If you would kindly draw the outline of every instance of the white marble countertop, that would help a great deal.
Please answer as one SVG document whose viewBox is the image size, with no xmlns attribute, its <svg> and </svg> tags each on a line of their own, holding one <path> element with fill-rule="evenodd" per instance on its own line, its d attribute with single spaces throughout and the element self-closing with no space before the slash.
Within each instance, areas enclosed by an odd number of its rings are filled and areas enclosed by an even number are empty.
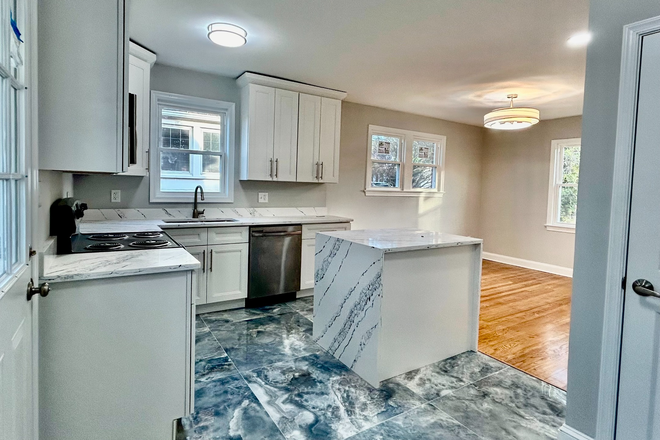
<svg viewBox="0 0 660 440">
<path fill-rule="evenodd" d="M 337 223 L 352 222 L 351 218 L 323 215 L 325 216 L 313 216 L 278 217 L 249 217 L 245 218 L 237 217 L 233 217 L 238 221 L 232 222 L 213 222 L 211 218 L 205 218 L 198 222 L 188 222 L 177 223 L 176 219 L 172 219 L 173 223 L 166 223 L 161 220 L 141 220 L 129 219 L 107 220 L 83 220 L 80 224 L 80 232 L 87 234 L 98 233 L 131 232 L 158 231 L 164 229 L 223 227 L 231 227 L 291 224 L 314 224 Z"/>
<path fill-rule="evenodd" d="M 482 244 L 482 239 L 438 232 L 409 228 L 411 229 L 383 229 L 324 232 L 320 234 L 337 238 L 361 245 L 381 250 L 387 253 L 451 247 L 469 245 Z"/>
<path fill-rule="evenodd" d="M 59 282 L 106 278 L 159 273 L 177 271 L 194 270 L 201 267 L 200 263 L 182 247 L 174 249 L 158 249 L 106 252 L 59 255 L 44 255 L 40 282 Z"/>
</svg>

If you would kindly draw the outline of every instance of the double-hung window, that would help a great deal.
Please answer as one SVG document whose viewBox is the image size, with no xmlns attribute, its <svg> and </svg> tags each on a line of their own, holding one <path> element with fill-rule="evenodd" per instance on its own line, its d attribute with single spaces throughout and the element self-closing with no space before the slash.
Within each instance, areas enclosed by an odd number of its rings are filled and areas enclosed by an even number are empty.
<svg viewBox="0 0 660 440">
<path fill-rule="evenodd" d="M 367 196 L 416 196 L 420 195 L 433 196 L 438 196 L 442 194 L 444 189 L 444 160 L 446 140 L 445 136 L 370 125 L 365 191 Z"/>
<path fill-rule="evenodd" d="M 219 101 L 160 92 L 152 92 L 152 109 L 150 161 L 150 202 L 182 202 L 189 203 L 197 186 L 201 186 L 205 194 L 205 201 L 218 202 L 233 202 L 233 195 L 235 103 Z"/>
<path fill-rule="evenodd" d="M 546 228 L 551 231 L 574 232 L 576 219 L 580 158 L 581 138 L 552 140 L 551 164 L 549 184 L 548 209 Z"/>
</svg>

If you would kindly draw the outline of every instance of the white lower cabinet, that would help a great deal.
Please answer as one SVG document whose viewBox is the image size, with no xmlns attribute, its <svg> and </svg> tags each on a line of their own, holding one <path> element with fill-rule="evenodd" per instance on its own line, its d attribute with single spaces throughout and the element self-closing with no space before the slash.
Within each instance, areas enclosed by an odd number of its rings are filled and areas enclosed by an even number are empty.
<svg viewBox="0 0 660 440">
<path fill-rule="evenodd" d="M 201 265 L 201 268 L 194 272 L 193 288 L 193 292 L 195 299 L 195 304 L 199 305 L 207 303 L 207 277 L 206 270 L 207 246 L 192 246 L 186 248 L 189 253 L 199 261 Z"/>
<path fill-rule="evenodd" d="M 350 223 L 335 223 L 333 224 L 321 224 L 303 225 L 302 240 L 301 267 L 301 271 L 300 290 L 302 290 L 314 288 L 315 280 L 315 237 L 318 232 L 326 232 L 348 230 L 352 229 Z"/>
<path fill-rule="evenodd" d="M 249 245 L 246 243 L 235 244 L 215 245 L 208 246 L 208 264 L 206 288 L 206 303 L 210 303 L 247 298 L 248 264 L 248 259 Z"/>
</svg>

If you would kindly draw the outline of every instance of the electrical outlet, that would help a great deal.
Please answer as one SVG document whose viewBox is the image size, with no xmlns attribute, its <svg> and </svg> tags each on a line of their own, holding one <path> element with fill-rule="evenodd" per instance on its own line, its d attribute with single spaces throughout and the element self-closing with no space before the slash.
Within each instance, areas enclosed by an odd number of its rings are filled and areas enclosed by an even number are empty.
<svg viewBox="0 0 660 440">
<path fill-rule="evenodd" d="M 111 202 L 116 203 L 120 202 L 121 200 L 121 190 L 111 190 Z"/>
<path fill-rule="evenodd" d="M 258 193 L 258 202 L 261 203 L 268 203 L 268 193 Z"/>
</svg>

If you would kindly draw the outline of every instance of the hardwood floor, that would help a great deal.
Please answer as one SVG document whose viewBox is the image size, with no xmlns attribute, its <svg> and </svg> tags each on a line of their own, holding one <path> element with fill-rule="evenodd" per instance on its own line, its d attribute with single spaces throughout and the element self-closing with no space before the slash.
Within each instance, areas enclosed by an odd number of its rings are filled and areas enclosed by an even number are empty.
<svg viewBox="0 0 660 440">
<path fill-rule="evenodd" d="M 565 390 L 567 381 L 568 345 L 572 278 L 570 278 L 484 260 L 483 265 L 480 317 L 479 350 L 486 354 Z"/>
</svg>

